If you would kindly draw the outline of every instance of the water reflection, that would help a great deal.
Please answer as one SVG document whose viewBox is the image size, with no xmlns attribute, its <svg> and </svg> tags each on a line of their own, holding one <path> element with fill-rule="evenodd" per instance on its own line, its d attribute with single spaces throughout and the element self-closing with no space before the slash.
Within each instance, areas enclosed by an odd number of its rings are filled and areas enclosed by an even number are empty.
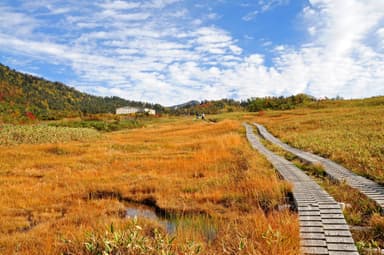
<svg viewBox="0 0 384 255">
<path fill-rule="evenodd" d="M 126 217 L 131 218 L 138 217 L 149 219 L 157 222 L 161 224 L 165 229 L 168 234 L 175 234 L 176 232 L 176 222 L 171 220 L 170 218 L 156 214 L 155 210 L 150 207 L 143 206 L 139 205 L 129 205 L 126 209 Z"/>
<path fill-rule="evenodd" d="M 135 217 L 149 219 L 157 222 L 163 226 L 168 234 L 175 234 L 179 231 L 184 231 L 193 230 L 203 235 L 207 242 L 211 242 L 215 240 L 217 235 L 218 227 L 208 215 L 192 215 L 186 216 L 166 215 L 158 213 L 151 207 L 138 204 L 128 204 L 126 210 L 126 217 L 133 218 Z"/>
</svg>

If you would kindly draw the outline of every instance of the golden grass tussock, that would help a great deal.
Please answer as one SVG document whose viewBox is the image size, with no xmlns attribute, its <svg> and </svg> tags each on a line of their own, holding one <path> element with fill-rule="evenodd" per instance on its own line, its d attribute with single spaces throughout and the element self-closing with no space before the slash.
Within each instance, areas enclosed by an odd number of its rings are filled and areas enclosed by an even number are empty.
<svg viewBox="0 0 384 255">
<path fill-rule="evenodd" d="M 119 236 L 134 232 L 142 237 L 149 247 L 158 247 L 160 241 L 169 240 L 171 245 L 160 249 L 186 254 L 193 254 L 187 242 L 192 240 L 201 254 L 299 254 L 299 244 L 297 216 L 289 211 L 276 211 L 277 205 L 285 203 L 285 194 L 291 189 L 290 185 L 279 179 L 267 161 L 249 147 L 240 121 L 226 120 L 215 124 L 179 118 L 141 128 L 108 133 L 92 141 L 68 141 L 64 143 L 26 144 L 1 146 L 0 154 L 0 254 L 7 254 L 94 254 L 84 244 L 88 242 L 92 246 L 107 240 L 110 236 L 106 232 L 112 223 Z M 140 218 L 136 224 L 124 216 L 127 202 L 144 203 L 156 210 L 180 217 L 175 240 L 170 241 L 171 235 L 167 235 L 163 226 L 158 222 Z M 156 235 L 154 228 L 160 228 L 161 236 Z M 138 233 L 132 230 L 133 223 L 135 229 L 143 228 Z"/>
<path fill-rule="evenodd" d="M 272 133 L 293 146 L 307 150 L 336 161 L 353 171 L 361 175 L 384 184 L 384 171 L 383 167 L 384 157 L 384 106 L 379 104 L 374 106 L 346 107 L 319 109 L 300 109 L 288 111 L 272 112 L 267 112 L 262 116 L 256 117 L 253 119 L 265 125 Z"/>
</svg>

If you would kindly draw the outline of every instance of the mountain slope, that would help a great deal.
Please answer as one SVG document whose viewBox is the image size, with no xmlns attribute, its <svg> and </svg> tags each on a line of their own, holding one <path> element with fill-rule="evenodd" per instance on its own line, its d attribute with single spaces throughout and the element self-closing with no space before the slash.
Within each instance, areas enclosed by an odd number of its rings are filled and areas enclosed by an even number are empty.
<svg viewBox="0 0 384 255">
<path fill-rule="evenodd" d="M 158 111 L 163 108 L 159 105 L 154 105 L 146 103 L 127 100 L 117 97 L 103 97 L 93 96 L 82 92 L 58 82 L 53 82 L 31 75 L 15 71 L 6 66 L 0 64 L 0 121 L 5 122 L 16 122 L 13 120 L 18 120 L 27 119 L 35 116 L 40 119 L 54 119 L 72 116 L 78 116 L 82 114 L 97 113 L 113 113 L 117 107 L 128 106 L 143 106 L 156 108 Z"/>
<path fill-rule="evenodd" d="M 192 100 L 181 104 L 175 105 L 168 107 L 169 109 L 173 110 L 181 108 L 194 107 L 192 106 L 199 105 L 200 103 L 200 102 L 196 100 Z"/>
</svg>

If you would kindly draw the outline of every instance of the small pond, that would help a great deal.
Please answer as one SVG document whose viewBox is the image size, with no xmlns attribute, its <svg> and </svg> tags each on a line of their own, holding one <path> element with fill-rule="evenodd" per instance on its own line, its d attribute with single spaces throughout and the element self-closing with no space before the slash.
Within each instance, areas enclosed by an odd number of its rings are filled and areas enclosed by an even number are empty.
<svg viewBox="0 0 384 255">
<path fill-rule="evenodd" d="M 148 206 L 145 206 L 137 204 L 129 204 L 126 209 L 126 217 L 131 218 L 137 217 L 139 218 L 143 218 L 155 221 L 161 224 L 169 234 L 175 234 L 176 230 L 176 222 L 171 219 L 171 217 L 167 217 L 164 215 L 160 215 L 156 213 L 154 209 Z"/>
<path fill-rule="evenodd" d="M 187 229 L 191 230 L 198 232 L 203 235 L 207 242 L 211 242 L 216 239 L 218 229 L 218 225 L 207 215 L 202 214 L 190 215 L 185 215 L 179 216 L 175 215 L 156 212 L 156 210 L 152 207 L 139 204 L 127 204 L 125 217 L 132 218 L 136 217 L 143 218 L 155 221 L 162 225 L 168 234 L 176 235 L 178 231 L 182 231 Z"/>
</svg>

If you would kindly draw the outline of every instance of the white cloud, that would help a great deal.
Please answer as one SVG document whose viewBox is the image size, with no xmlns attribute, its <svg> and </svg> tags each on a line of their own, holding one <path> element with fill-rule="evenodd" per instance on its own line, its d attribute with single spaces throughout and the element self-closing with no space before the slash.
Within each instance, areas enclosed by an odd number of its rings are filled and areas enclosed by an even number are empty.
<svg viewBox="0 0 384 255">
<path fill-rule="evenodd" d="M 151 16 L 151 14 L 147 12 L 126 13 L 123 13 L 113 9 L 105 9 L 101 14 L 100 12 L 100 16 L 105 19 L 109 19 L 123 21 L 140 21 L 145 20 Z"/>
<path fill-rule="evenodd" d="M 311 36 L 315 36 L 317 31 L 317 30 L 315 26 L 312 26 L 308 28 L 308 32 Z"/>
<path fill-rule="evenodd" d="M 162 9 L 169 5 L 175 4 L 176 3 L 180 1 L 181 0 L 154 0 L 147 2 L 148 1 L 143 1 L 148 3 L 143 4 L 142 6 L 145 8 L 153 8 Z"/>
<path fill-rule="evenodd" d="M 264 62 L 264 57 L 262 55 L 256 54 L 252 54 L 254 55 L 251 55 L 245 59 L 245 62 L 250 65 L 253 65 L 258 66 L 263 64 Z"/>
<path fill-rule="evenodd" d="M 11 34 L 15 34 L 16 33 L 20 36 L 29 36 L 39 25 L 39 21 L 32 17 L 20 12 L 12 10 L 6 7 L 0 6 L 0 31 Z"/>
<path fill-rule="evenodd" d="M 245 36 L 244 34 L 244 39 L 248 40 L 252 40 L 255 38 L 251 36 L 246 34 Z"/>
<path fill-rule="evenodd" d="M 343 94 L 352 97 L 365 96 L 369 95 L 369 90 L 364 90 L 354 92 L 352 88 L 360 87 L 371 88 L 373 95 L 383 78 L 384 72 L 378 73 L 371 77 L 371 81 L 367 82 L 366 74 L 373 74 L 372 70 L 377 70 L 377 60 L 384 61 L 384 56 L 374 49 L 369 47 L 367 42 L 373 29 L 379 25 L 384 16 L 384 1 L 369 1 L 347 0 L 334 1 L 318 0 L 311 1 L 313 9 L 306 12 L 312 14 L 307 17 L 316 19 L 319 24 L 316 29 L 318 31 L 312 47 L 308 49 L 302 49 L 299 53 L 301 58 L 306 57 L 311 50 L 311 60 L 308 64 L 310 74 L 309 87 L 309 91 L 318 96 Z M 315 20 L 309 20 L 309 23 L 314 24 Z M 343 13 L 349 13 L 345 16 Z"/>
<path fill-rule="evenodd" d="M 248 13 L 244 16 L 241 18 L 245 21 L 250 21 L 254 19 L 257 15 L 259 12 L 258 10 L 254 11 Z"/>
<path fill-rule="evenodd" d="M 100 4 L 100 6 L 106 9 L 113 9 L 117 10 L 128 9 L 132 9 L 140 7 L 141 4 L 138 2 L 129 2 L 118 0 L 114 1 L 108 1 Z"/>
<path fill-rule="evenodd" d="M 232 52 L 233 53 L 237 55 L 240 55 L 242 52 L 242 48 L 241 48 L 236 45 L 229 45 L 229 48 Z"/>
<path fill-rule="evenodd" d="M 201 27 L 194 32 L 195 39 L 192 41 L 197 44 L 196 49 L 201 52 L 208 52 L 212 54 L 216 54 L 220 55 L 225 54 L 229 51 L 237 55 L 241 53 L 242 49 L 236 45 L 233 39 L 226 31 L 219 29 L 215 27 Z"/>
<path fill-rule="evenodd" d="M 380 48 L 384 49 L 384 27 L 381 28 L 376 31 L 376 34 L 378 38 L 378 44 L 382 47 Z"/>
<path fill-rule="evenodd" d="M 213 20 L 218 19 L 220 16 L 216 13 L 209 13 L 207 16 L 208 19 Z"/>
<path fill-rule="evenodd" d="M 178 18 L 182 18 L 187 16 L 188 14 L 188 10 L 186 9 L 182 9 L 180 10 L 179 10 L 175 12 L 170 14 L 170 16 Z"/>
<path fill-rule="evenodd" d="M 289 0 L 260 0 L 255 3 L 256 2 L 246 3 L 242 3 L 241 5 L 242 7 L 246 7 L 247 9 L 252 8 L 256 8 L 256 9 L 250 12 L 249 12 L 242 17 L 242 20 L 247 21 L 252 21 L 258 14 L 266 12 L 280 6 L 286 5 L 291 1 Z"/>
<path fill-rule="evenodd" d="M 203 23 L 204 22 L 200 19 L 196 19 L 192 21 L 192 24 L 196 26 L 202 25 Z"/>
<path fill-rule="evenodd" d="M 259 2 L 258 2 L 261 8 L 261 11 L 264 12 L 268 11 L 274 8 L 279 6 L 286 5 L 291 1 L 289 0 L 259 0 Z"/>
<path fill-rule="evenodd" d="M 370 40 L 375 33 L 380 39 L 384 15 L 384 1 L 374 1 L 342 0 L 338 1 L 316 0 L 311 2 L 311 7 L 303 8 L 303 16 L 309 31 L 312 37 L 312 41 L 295 50 L 286 46 L 278 45 L 274 49 L 277 56 L 274 60 L 273 67 L 268 68 L 263 63 L 262 58 L 256 55 L 244 59 L 244 64 L 237 65 L 235 70 L 230 70 L 225 73 L 223 80 L 227 82 L 228 89 L 233 84 L 237 84 L 240 97 L 249 97 L 253 95 L 271 95 L 292 94 L 304 92 L 320 97 L 325 96 L 363 97 L 384 94 L 384 57 L 383 52 L 373 46 Z"/>
<path fill-rule="evenodd" d="M 275 47 L 274 50 L 278 52 L 281 52 L 285 50 L 285 46 L 283 45 L 279 45 Z"/>
</svg>

